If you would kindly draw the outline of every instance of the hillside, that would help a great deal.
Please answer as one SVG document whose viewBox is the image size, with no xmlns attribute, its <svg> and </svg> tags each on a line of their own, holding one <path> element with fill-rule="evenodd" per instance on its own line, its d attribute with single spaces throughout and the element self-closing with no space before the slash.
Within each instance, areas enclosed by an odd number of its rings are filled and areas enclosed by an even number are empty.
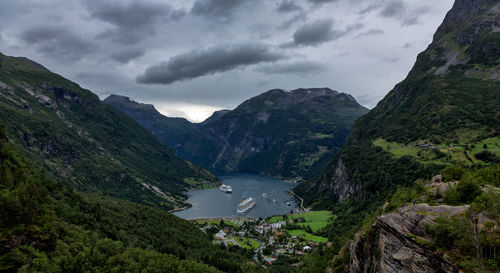
<svg viewBox="0 0 500 273">
<path fill-rule="evenodd" d="M 67 187 L 69 183 L 64 183 L 68 178 L 61 176 L 55 178 L 46 176 L 46 171 L 37 167 L 34 163 L 21 155 L 14 144 L 9 143 L 2 124 L 0 124 L 0 220 L 0 272 L 7 272 L 222 272 L 258 272 L 259 268 L 247 264 L 253 253 L 234 246 L 227 251 L 213 244 L 208 236 L 191 223 L 178 218 L 163 210 L 109 197 L 101 194 L 88 194 L 75 191 Z"/>
<path fill-rule="evenodd" d="M 308 178 L 317 173 L 340 148 L 349 134 L 351 126 L 356 118 L 367 112 L 367 109 L 358 104 L 352 96 L 326 88 L 288 90 L 271 90 L 244 102 L 233 110 L 223 110 L 215 113 L 205 121 L 199 124 L 193 124 L 194 129 L 186 124 L 186 120 L 182 120 L 182 127 L 177 125 L 181 120 L 164 117 L 158 118 L 158 112 L 152 111 L 150 106 L 133 102 L 125 98 L 117 99 L 117 96 L 111 96 L 104 101 L 121 110 L 136 120 L 158 137 L 165 144 L 175 149 L 178 155 L 216 172 L 228 172 L 237 171 L 263 174 L 288 178 Z M 186 129 L 191 131 L 190 137 L 186 137 Z M 172 139 L 181 140 L 173 143 Z"/>
<path fill-rule="evenodd" d="M 319 195 L 341 201 L 353 196 L 371 197 L 394 191 L 398 186 L 407 185 L 419 177 L 430 177 L 447 164 L 458 163 L 469 165 L 493 163 L 499 155 L 498 145 L 500 126 L 500 80 L 499 46 L 500 36 L 497 27 L 499 21 L 500 7 L 496 1 L 464 1 L 458 0 L 436 33 L 433 41 L 425 51 L 418 56 L 416 63 L 406 79 L 397 85 L 375 108 L 355 122 L 352 133 L 346 144 L 326 169 L 320 179 L 310 181 L 302 185 L 301 192 L 310 197 Z M 488 152 L 490 156 L 480 156 L 478 152 Z M 318 199 L 309 198 L 309 204 Z M 462 156 L 455 155 L 458 151 Z"/>
<path fill-rule="evenodd" d="M 202 186 L 216 181 L 215 177 L 207 171 L 193 164 L 176 157 L 171 149 L 164 146 L 152 135 L 135 121 L 113 108 L 101 102 L 95 94 L 25 58 L 8 57 L 0 54 L 0 119 L 4 126 L 10 141 L 27 157 L 54 175 L 66 177 L 74 188 L 89 192 L 101 192 L 116 197 L 150 205 L 171 209 L 179 206 L 185 198 L 182 193 L 186 189 Z"/>
<path fill-rule="evenodd" d="M 431 44 L 419 55 L 415 64 L 405 80 L 400 83 L 371 111 L 357 120 L 345 145 L 319 177 L 301 184 L 295 192 L 304 198 L 306 203 L 317 208 L 330 208 L 337 217 L 335 221 L 323 231 L 330 239 L 349 238 L 365 218 L 380 207 L 388 196 L 401 187 L 410 186 L 419 178 L 429 179 L 446 166 L 457 164 L 470 169 L 481 168 L 499 162 L 500 121 L 500 33 L 497 28 L 500 23 L 500 3 L 492 0 L 477 0 L 473 1 L 457 0 L 438 29 Z"/>
</svg>

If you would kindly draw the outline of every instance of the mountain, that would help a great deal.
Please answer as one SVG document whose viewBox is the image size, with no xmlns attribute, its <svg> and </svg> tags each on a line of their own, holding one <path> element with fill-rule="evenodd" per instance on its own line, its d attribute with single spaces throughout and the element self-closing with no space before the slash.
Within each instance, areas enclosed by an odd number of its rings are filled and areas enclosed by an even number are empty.
<svg viewBox="0 0 500 273">
<path fill-rule="evenodd" d="M 170 147 L 174 147 L 178 143 L 183 142 L 186 138 L 191 136 L 197 129 L 196 125 L 183 118 L 173 118 L 164 116 L 155 109 L 153 105 L 139 103 L 134 101 L 127 97 L 115 95 L 111 95 L 104 100 L 105 103 L 113 106 L 122 112 L 136 120 L 140 124 L 158 138 L 161 142 Z"/>
<path fill-rule="evenodd" d="M 436 32 L 432 42 L 418 57 L 414 66 L 406 78 L 391 91 L 368 113 L 355 122 L 351 133 L 342 149 L 332 159 L 322 174 L 299 185 L 294 192 L 303 197 L 305 203 L 316 208 L 329 208 L 336 216 L 335 220 L 321 232 L 337 243 L 339 248 L 362 227 L 367 227 L 383 212 L 388 200 L 400 187 L 410 187 L 419 179 L 430 180 L 432 176 L 443 172 L 443 168 L 475 170 L 500 163 L 500 60 L 500 3 L 495 0 L 457 0 Z M 498 173 L 485 177 L 466 177 L 464 181 L 474 181 L 466 187 L 478 187 L 483 184 L 498 182 Z M 379 255 L 384 242 L 373 240 L 377 243 L 366 246 Z M 417 196 L 407 193 L 405 202 L 418 201 Z M 368 268 L 377 271 L 372 265 L 350 272 L 367 272 Z M 368 256 L 361 253 L 365 265 L 369 265 Z M 376 239 L 383 233 L 368 233 Z M 387 267 L 382 272 L 398 272 Z M 354 261 L 347 259 L 342 264 Z M 377 225 L 385 224 L 377 220 Z M 449 187 L 455 189 L 452 182 Z M 398 260 L 400 264 L 406 261 Z"/>
<path fill-rule="evenodd" d="M 152 107 L 133 102 L 126 98 L 117 99 L 117 96 L 111 96 L 104 100 L 132 117 L 154 134 L 165 144 L 175 149 L 178 155 L 216 172 L 229 172 L 236 171 L 257 173 L 288 178 L 312 177 L 317 171 L 323 168 L 330 157 L 337 152 L 349 134 L 351 126 L 356 118 L 367 112 L 352 96 L 326 88 L 311 88 L 288 91 L 279 89 L 271 90 L 246 101 L 233 110 L 220 110 L 200 124 L 193 124 L 194 128 L 186 126 L 176 129 L 176 119 L 165 117 L 158 118 L 158 112 L 143 110 Z M 186 128 L 191 131 L 191 136 L 187 137 Z M 173 138 L 181 140 L 173 143 Z M 145 119 L 144 112 L 149 114 Z M 182 135 L 182 139 L 175 136 Z"/>
<path fill-rule="evenodd" d="M 7 272 L 222 272 L 254 272 L 248 264 L 254 252 L 236 247 L 230 247 L 227 251 L 212 243 L 211 239 L 196 226 L 188 221 L 178 218 L 164 210 L 110 197 L 102 194 L 90 194 L 76 191 L 71 188 L 70 178 L 63 175 L 52 175 L 23 155 L 16 145 L 5 134 L 4 125 L 0 125 L 0 272 Z"/>
<path fill-rule="evenodd" d="M 483 148 L 483 142 L 496 143 L 500 129 L 500 60 L 500 33 L 498 29 L 500 8 L 497 1 L 478 0 L 474 1 L 457 0 L 434 36 L 433 41 L 425 51 L 418 56 L 416 63 L 406 79 L 400 83 L 373 109 L 354 123 L 352 133 L 345 145 L 318 180 L 311 180 L 301 186 L 302 193 L 311 196 L 319 195 L 341 201 L 353 196 L 365 196 L 380 193 L 412 182 L 418 177 L 428 177 L 434 173 L 429 171 L 433 168 L 452 163 L 470 164 L 482 164 L 473 153 Z M 467 144 L 475 149 L 463 151 Z"/>
<path fill-rule="evenodd" d="M 18 147 L 20 152 L 53 175 L 66 177 L 73 187 L 79 190 L 90 192 L 102 192 L 111 196 L 169 209 L 181 206 L 184 199 L 183 191 L 190 188 L 203 186 L 218 181 L 213 175 L 200 167 L 175 156 L 173 150 L 164 146 L 150 133 L 129 117 L 99 100 L 96 95 L 72 82 L 25 58 L 8 57 L 0 54 L 0 119 L 4 126 L 10 141 Z"/>
</svg>

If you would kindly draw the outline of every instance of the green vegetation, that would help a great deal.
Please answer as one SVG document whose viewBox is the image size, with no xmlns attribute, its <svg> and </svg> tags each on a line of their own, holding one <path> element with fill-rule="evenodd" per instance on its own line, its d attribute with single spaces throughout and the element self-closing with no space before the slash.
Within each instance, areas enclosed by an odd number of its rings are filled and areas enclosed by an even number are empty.
<svg viewBox="0 0 500 273">
<path fill-rule="evenodd" d="M 458 266 L 466 272 L 498 272 L 500 269 L 500 255 L 497 250 L 498 241 L 500 237 L 500 230 L 497 228 L 500 223 L 500 194 L 496 188 L 495 190 L 487 190 L 477 194 L 473 201 L 471 202 L 470 207 L 464 215 L 458 215 L 450 217 L 439 217 L 435 220 L 437 224 L 428 226 L 427 231 L 433 238 L 437 246 L 447 253 Z M 483 223 L 479 224 L 482 218 Z"/>
<path fill-rule="evenodd" d="M 372 142 L 375 146 L 380 147 L 398 157 L 407 156 L 414 156 L 420 163 L 449 164 L 463 164 L 470 165 L 476 163 L 486 163 L 497 162 L 500 158 L 500 137 L 493 137 L 474 142 L 451 144 L 443 144 L 439 145 L 430 143 L 426 144 L 434 148 L 423 148 L 426 143 L 413 142 L 408 144 L 403 144 L 394 142 L 390 142 L 382 138 L 378 138 Z"/>
<path fill-rule="evenodd" d="M 9 57 L 0 54 L 0 81 L 8 87 L 1 88 L 0 105 L 0 116 L 8 136 L 24 156 L 29 158 L 55 176 L 63 176 L 67 178 L 71 186 L 86 192 L 102 192 L 115 197 L 162 208 L 169 209 L 182 206 L 182 202 L 185 198 L 182 192 L 192 186 L 184 182 L 185 178 L 200 181 L 216 182 L 216 178 L 208 172 L 175 156 L 172 150 L 163 146 L 156 138 L 134 121 L 114 108 L 102 103 L 96 95 L 72 82 L 43 68 L 39 65 L 26 59 Z"/>
<path fill-rule="evenodd" d="M 290 215 L 289 219 L 297 219 L 304 220 L 304 222 L 296 222 L 295 224 L 304 228 L 309 228 L 315 233 L 321 229 L 327 226 L 327 225 L 333 216 L 330 211 L 308 211 L 310 212 L 305 212 L 298 214 L 294 214 Z"/>
<path fill-rule="evenodd" d="M 108 197 L 100 194 L 85 194 L 76 192 L 65 187 L 63 183 L 54 182 L 44 170 L 40 170 L 18 153 L 14 145 L 8 143 L 2 127 L 0 126 L 0 221 L 0 267 L 1 271 L 52 272 L 137 272 L 144 270 L 151 272 L 216 272 L 220 270 L 229 272 L 254 271 L 245 261 L 251 258 L 251 253 L 236 247 L 228 251 L 211 243 L 208 237 L 193 225 L 162 210 Z"/>
<path fill-rule="evenodd" d="M 416 64 L 405 80 L 400 83 L 371 111 L 357 120 L 345 145 L 332 160 L 322 174 L 302 184 L 293 191 L 304 198 L 305 204 L 317 209 L 330 209 L 337 218 L 318 232 L 333 242 L 336 256 L 358 230 L 371 224 L 379 213 L 383 211 L 382 206 L 388 201 L 388 209 L 394 209 L 423 195 L 429 203 L 441 201 L 445 192 L 428 193 L 424 188 L 412 185 L 417 180 L 429 181 L 431 177 L 440 173 L 443 168 L 452 165 L 462 165 L 444 173 L 446 181 L 458 177 L 460 187 L 455 188 L 456 194 L 448 193 L 447 200 L 458 203 L 469 203 L 477 194 L 477 187 L 484 183 L 497 184 L 499 180 L 498 174 L 486 170 L 483 182 L 467 178 L 467 173 L 489 168 L 498 160 L 500 143 L 500 99 L 500 81 L 492 75 L 499 74 L 497 34 L 492 35 L 491 16 L 482 5 L 467 5 L 468 1 L 457 1 L 455 10 L 451 12 L 436 34 L 432 44 L 418 56 Z M 342 273 L 347 260 L 345 252 L 332 265 Z M 459 52 L 459 65 L 444 66 L 454 52 Z M 485 5 L 492 6 L 496 1 L 485 1 Z M 460 168 L 466 169 L 461 175 Z M 467 9 L 467 15 L 462 14 Z"/>
<path fill-rule="evenodd" d="M 232 237 L 230 238 L 234 238 L 236 242 L 237 242 L 243 247 L 254 250 L 258 248 L 261 244 L 261 243 L 254 239 L 250 238 Z"/>
<path fill-rule="evenodd" d="M 291 236 L 295 236 L 304 238 L 306 240 L 314 241 L 319 243 L 328 241 L 328 238 L 327 238 L 320 236 L 313 235 L 303 230 L 287 230 L 288 234 Z"/>
</svg>

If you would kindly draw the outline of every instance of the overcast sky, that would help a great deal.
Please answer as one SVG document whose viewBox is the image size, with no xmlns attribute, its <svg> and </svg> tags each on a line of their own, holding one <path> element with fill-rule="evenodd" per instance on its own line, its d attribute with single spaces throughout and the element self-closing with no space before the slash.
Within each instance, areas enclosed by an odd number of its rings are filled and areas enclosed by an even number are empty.
<svg viewBox="0 0 500 273">
<path fill-rule="evenodd" d="M 273 88 L 292 89 L 303 87 L 327 87 L 351 94 L 362 104 L 371 108 L 400 81 L 404 78 L 411 68 L 418 53 L 424 50 L 431 41 L 433 34 L 452 5 L 454 0 L 169 0 L 117 1 L 103 0 L 0 0 L 0 52 L 7 55 L 28 57 L 99 95 L 102 100 L 110 94 L 126 95 L 139 102 L 152 103 L 163 113 L 170 116 L 183 116 L 195 121 L 201 121 L 215 110 L 234 107 L 249 98 Z"/>
</svg>

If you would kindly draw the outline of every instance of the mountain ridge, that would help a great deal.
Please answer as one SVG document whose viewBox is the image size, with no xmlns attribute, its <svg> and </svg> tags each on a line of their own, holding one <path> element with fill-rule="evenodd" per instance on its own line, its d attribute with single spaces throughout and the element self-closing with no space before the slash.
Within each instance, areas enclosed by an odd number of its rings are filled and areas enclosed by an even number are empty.
<svg viewBox="0 0 500 273">
<path fill-rule="evenodd" d="M 117 100 L 115 96 L 107 98 L 103 101 L 109 103 L 135 119 L 155 135 L 165 144 L 175 149 L 178 155 L 216 172 L 227 172 L 236 171 L 257 173 L 287 178 L 298 178 L 312 176 L 315 170 L 320 169 L 328 156 L 333 155 L 349 133 L 350 127 L 355 118 L 367 111 L 350 95 L 327 88 L 301 88 L 293 90 L 273 89 L 246 100 L 232 110 L 220 110 L 199 124 L 174 128 L 172 118 L 164 117 L 162 122 L 156 120 L 157 113 L 150 112 L 146 121 L 142 113 L 148 111 L 136 110 L 147 106 L 124 99 Z M 301 160 L 298 154 L 290 151 L 292 143 L 296 145 L 299 154 L 311 158 Z"/>
<path fill-rule="evenodd" d="M 15 143 L 23 153 L 55 175 L 60 175 L 70 178 L 73 187 L 90 192 L 103 192 L 116 197 L 171 209 L 175 207 L 184 206 L 182 202 L 186 198 L 182 192 L 193 187 L 201 187 L 204 182 L 213 183 L 218 181 L 213 175 L 199 167 L 176 157 L 172 150 L 164 146 L 152 135 L 135 121 L 109 105 L 102 103 L 95 94 L 31 61 L 27 59 L 0 55 L 0 115 L 10 140 Z"/>
</svg>

